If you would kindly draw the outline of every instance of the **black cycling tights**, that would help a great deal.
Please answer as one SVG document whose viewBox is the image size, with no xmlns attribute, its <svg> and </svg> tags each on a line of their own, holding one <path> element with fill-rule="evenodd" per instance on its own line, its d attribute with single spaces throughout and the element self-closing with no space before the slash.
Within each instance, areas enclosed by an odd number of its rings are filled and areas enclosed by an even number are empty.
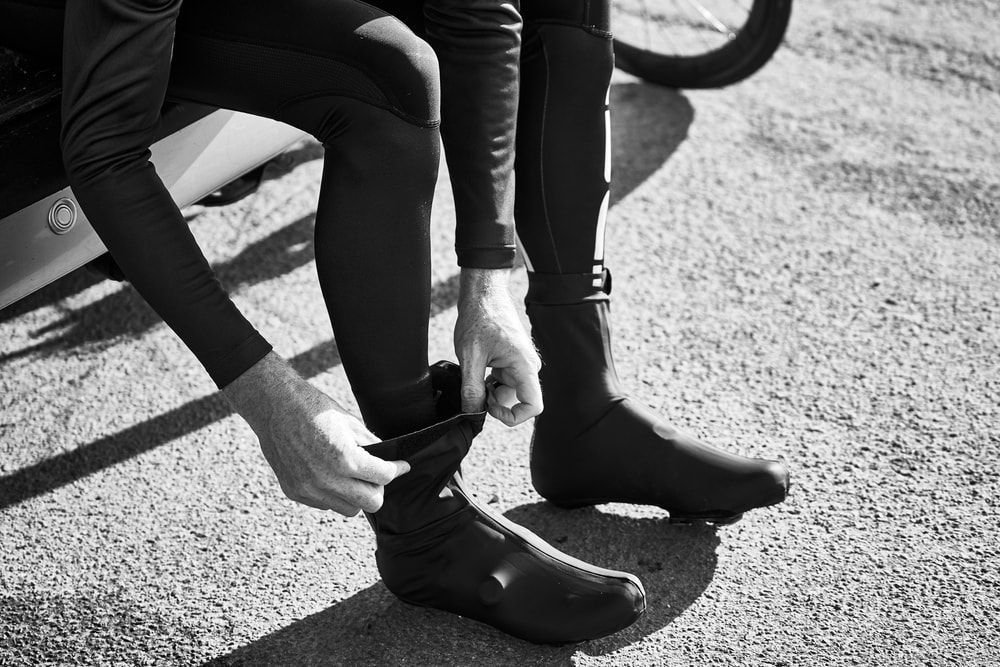
<svg viewBox="0 0 1000 667">
<path fill-rule="evenodd" d="M 609 90 L 613 66 L 613 53 L 608 0 L 523 0 L 521 7 L 524 20 L 521 66 L 521 88 L 517 134 L 515 215 L 517 232 L 530 271 L 548 274 L 593 274 L 595 286 L 601 283 L 604 258 L 604 238 L 611 176 Z"/>
<path fill-rule="evenodd" d="M 605 222 L 608 210 L 611 166 L 609 93 L 614 60 L 610 22 L 609 0 L 521 0 L 520 9 L 524 21 L 521 53 L 520 92 L 517 123 L 515 213 L 517 235 L 530 271 L 547 274 L 593 274 L 595 288 L 603 274 Z M 375 4 L 405 21 L 419 35 L 423 34 L 418 0 L 373 0 Z"/>
<path fill-rule="evenodd" d="M 368 425 L 383 438 L 433 422 L 434 414 L 426 353 L 429 310 L 429 218 L 439 159 L 439 90 L 436 60 L 432 49 L 398 21 L 366 3 L 351 0 L 192 0 L 158 3 L 123 0 L 0 0 L 0 43 L 29 51 L 56 46 L 66 24 L 63 58 L 63 149 L 73 191 L 94 227 L 136 289 L 197 355 L 220 387 L 226 385 L 271 348 L 237 310 L 215 278 L 176 206 L 147 159 L 164 95 L 282 120 L 317 137 L 327 148 L 314 233 L 317 269 L 343 363 Z"/>
</svg>

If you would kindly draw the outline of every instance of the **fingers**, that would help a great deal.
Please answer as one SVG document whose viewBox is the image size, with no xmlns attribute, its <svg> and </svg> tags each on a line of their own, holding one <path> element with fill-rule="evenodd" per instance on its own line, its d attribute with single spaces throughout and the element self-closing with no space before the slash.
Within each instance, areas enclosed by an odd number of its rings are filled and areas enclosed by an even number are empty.
<svg viewBox="0 0 1000 667">
<path fill-rule="evenodd" d="M 346 517 L 352 517 L 357 515 L 362 509 L 345 501 L 335 497 L 329 499 L 326 506 L 310 505 L 319 509 L 325 509 L 333 511 Z"/>
<path fill-rule="evenodd" d="M 361 421 L 346 412 L 326 395 L 314 390 L 306 383 L 307 390 L 302 395 L 282 396 L 284 410 L 277 411 L 267 428 L 255 429 L 262 452 L 288 498 L 314 508 L 331 510 L 347 516 L 355 516 L 359 511 L 376 512 L 382 507 L 385 485 L 409 471 L 410 467 L 406 461 L 385 461 L 369 453 L 361 445 L 379 441 Z"/>
<path fill-rule="evenodd" d="M 487 412 L 493 417 L 508 426 L 514 426 L 514 415 L 510 408 L 500 403 L 491 397 L 487 405 Z"/>
<path fill-rule="evenodd" d="M 538 368 L 525 368 L 520 370 L 518 380 L 514 387 L 519 403 L 511 408 L 518 424 L 541 413 L 543 409 L 543 398 L 538 373 Z"/>
<path fill-rule="evenodd" d="M 496 369 L 491 377 L 495 380 L 490 391 L 487 406 L 488 412 L 507 426 L 516 426 L 540 414 L 543 408 L 542 393 L 536 370 L 525 362 L 508 368 Z"/>
<path fill-rule="evenodd" d="M 523 402 L 515 405 L 511 408 L 512 418 L 512 425 L 517 425 L 525 422 L 539 415 L 543 410 L 541 404 Z"/>
<path fill-rule="evenodd" d="M 410 470 L 409 463 L 401 460 L 393 461 L 386 461 L 372 455 L 360 447 L 351 450 L 350 461 L 346 462 L 346 475 L 336 478 L 323 495 L 326 501 L 330 501 L 330 510 L 339 511 L 337 505 L 344 504 L 355 511 L 347 516 L 355 515 L 358 509 L 371 513 L 381 509 L 384 499 L 384 486 Z"/>
<path fill-rule="evenodd" d="M 384 486 L 346 477 L 339 477 L 327 486 L 305 484 L 303 488 L 296 490 L 285 489 L 285 493 L 290 499 L 316 509 L 331 510 L 348 517 L 354 516 L 361 510 L 371 513 L 381 509 L 384 499 Z"/>
<path fill-rule="evenodd" d="M 462 412 L 471 413 L 482 411 L 486 400 L 486 389 L 484 380 L 487 361 L 483 355 L 474 351 L 469 354 L 467 359 L 460 359 L 462 376 L 461 400 Z"/>
<path fill-rule="evenodd" d="M 340 499 L 369 513 L 377 512 L 382 507 L 384 500 L 384 486 L 370 483 L 355 479 L 343 479 L 335 491 Z"/>
<path fill-rule="evenodd" d="M 291 488 L 282 483 L 281 487 L 286 497 L 295 502 L 320 510 L 331 510 L 348 517 L 352 517 L 358 514 L 360 509 L 357 505 L 349 503 L 335 494 L 322 492 L 307 488 L 303 489 Z"/>
<path fill-rule="evenodd" d="M 340 465 L 322 478 L 315 478 L 311 481 L 303 481 L 289 485 L 282 483 L 282 489 L 290 499 L 314 508 L 334 511 L 348 517 L 355 516 L 359 511 L 376 512 L 381 508 L 384 500 L 384 486 L 411 469 L 407 461 L 386 461 L 372 455 L 359 446 L 349 450 Z"/>
</svg>

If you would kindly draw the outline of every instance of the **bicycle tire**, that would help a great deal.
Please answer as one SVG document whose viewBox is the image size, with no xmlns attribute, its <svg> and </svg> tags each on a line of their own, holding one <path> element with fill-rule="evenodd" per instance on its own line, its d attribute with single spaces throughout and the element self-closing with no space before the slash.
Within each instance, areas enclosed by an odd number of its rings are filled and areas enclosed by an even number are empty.
<svg viewBox="0 0 1000 667">
<path fill-rule="evenodd" d="M 618 37 L 614 39 L 616 66 L 626 72 L 650 82 L 673 88 L 718 88 L 733 84 L 750 76 L 766 64 L 781 44 L 790 19 L 792 0 L 753 0 L 744 23 L 723 46 L 702 52 L 681 55 L 662 53 L 642 47 Z M 612 17 L 612 31 L 615 29 L 614 11 Z M 612 0 L 614 5 L 624 0 Z M 651 21 L 648 15 L 644 20 Z"/>
</svg>

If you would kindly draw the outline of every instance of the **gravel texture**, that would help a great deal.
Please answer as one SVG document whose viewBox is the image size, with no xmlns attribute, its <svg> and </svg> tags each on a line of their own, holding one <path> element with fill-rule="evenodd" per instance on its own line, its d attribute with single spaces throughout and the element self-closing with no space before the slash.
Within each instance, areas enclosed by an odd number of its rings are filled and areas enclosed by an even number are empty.
<svg viewBox="0 0 1000 667">
<path fill-rule="evenodd" d="M 77 273 L 0 314 L 0 664 L 707 664 L 995 664 L 999 661 L 997 495 L 1000 464 L 1000 65 L 999 11 L 994 1 L 908 2 L 798 2 L 787 44 L 755 79 L 723 91 L 677 92 L 651 87 L 619 74 L 613 87 L 616 190 L 609 222 L 609 263 L 615 273 L 614 321 L 619 372 L 635 396 L 684 427 L 737 452 L 782 458 L 793 470 L 792 498 L 725 528 L 670 526 L 660 511 L 616 505 L 565 513 L 546 504 L 532 491 L 526 464 L 530 429 L 491 425 L 473 448 L 467 466 L 474 489 L 493 506 L 580 558 L 640 575 L 650 599 L 643 619 L 616 636 L 575 646 L 538 648 L 461 618 L 400 604 L 379 583 L 368 525 L 284 500 L 247 427 L 231 414 L 191 355 L 129 288 Z M 297 367 L 340 400 L 352 402 L 316 284 L 310 239 L 321 150 L 306 142 L 273 165 L 259 193 L 229 208 L 190 211 L 193 229 L 246 313 Z M 444 174 L 436 214 L 432 359 L 449 358 L 457 285 L 451 245 L 451 207 Z"/>
</svg>

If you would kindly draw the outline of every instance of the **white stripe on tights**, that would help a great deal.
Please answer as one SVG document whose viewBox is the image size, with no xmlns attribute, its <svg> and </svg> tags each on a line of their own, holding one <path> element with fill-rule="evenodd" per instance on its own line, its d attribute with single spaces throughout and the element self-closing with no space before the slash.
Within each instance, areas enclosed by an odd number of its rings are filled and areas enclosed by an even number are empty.
<svg viewBox="0 0 1000 667">
<path fill-rule="evenodd" d="M 605 195 L 600 208 L 595 240 L 595 248 L 593 257 L 594 264 L 603 263 L 604 259 L 605 245 L 605 229 L 608 212 L 610 191 L 606 191 Z"/>
<path fill-rule="evenodd" d="M 605 109 L 605 150 L 604 173 L 605 182 L 609 184 L 611 183 L 611 118 L 610 109 Z"/>
<path fill-rule="evenodd" d="M 600 209 L 595 237 L 595 248 L 593 258 L 593 272 L 595 276 L 592 284 L 596 287 L 604 286 L 602 277 L 605 248 L 605 233 L 609 204 L 611 177 L 611 124 L 610 101 L 610 82 L 605 95 L 604 129 L 605 133 L 604 179 L 609 189 L 605 193 Z"/>
</svg>

